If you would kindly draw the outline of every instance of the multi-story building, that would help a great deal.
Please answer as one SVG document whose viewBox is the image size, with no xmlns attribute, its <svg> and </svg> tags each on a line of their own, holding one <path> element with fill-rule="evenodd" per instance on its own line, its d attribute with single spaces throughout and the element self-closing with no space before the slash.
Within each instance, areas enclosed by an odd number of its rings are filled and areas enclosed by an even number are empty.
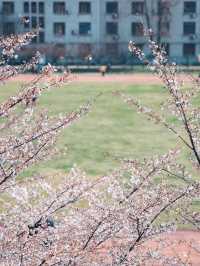
<svg viewBox="0 0 200 266">
<path fill-rule="evenodd" d="M 42 51 L 48 56 L 58 57 L 61 56 L 83 58 L 90 54 L 95 58 L 103 60 L 108 57 L 123 61 L 127 61 L 129 56 L 128 51 L 128 43 L 131 40 L 143 47 L 147 52 L 147 38 L 143 34 L 144 24 L 146 28 L 151 27 L 154 33 L 154 38 L 165 46 L 170 57 L 181 63 L 197 62 L 198 56 L 200 53 L 200 0 L 118 0 L 0 0 L 0 8 L 1 12 L 0 19 L 0 28 L 1 34 L 5 34 L 17 33 L 31 30 L 39 27 L 39 33 L 38 37 L 34 39 L 31 45 Z"/>
</svg>

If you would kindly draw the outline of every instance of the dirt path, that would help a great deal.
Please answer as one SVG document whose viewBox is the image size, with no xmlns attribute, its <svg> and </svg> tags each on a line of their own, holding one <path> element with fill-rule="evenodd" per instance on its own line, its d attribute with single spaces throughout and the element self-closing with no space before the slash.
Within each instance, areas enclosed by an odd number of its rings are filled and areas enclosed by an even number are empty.
<svg viewBox="0 0 200 266">
<path fill-rule="evenodd" d="M 102 77 L 100 74 L 96 73 L 90 73 L 88 74 L 75 74 L 75 80 L 72 82 L 81 83 L 116 83 L 125 84 L 148 85 L 161 84 L 161 82 L 155 75 L 151 74 L 142 73 L 122 74 L 107 74 L 106 76 Z M 32 74 L 22 74 L 24 75 L 19 75 L 11 79 L 11 81 L 24 82 L 28 82 L 35 78 L 38 75 Z"/>
<path fill-rule="evenodd" d="M 143 254 L 150 252 L 156 254 L 161 255 L 162 259 L 164 258 L 171 261 L 173 265 L 196 266 L 200 266 L 200 232 L 189 230 L 180 230 L 176 232 L 166 233 L 161 235 L 152 240 L 147 241 L 139 245 L 136 250 L 135 250 L 137 254 Z M 107 252 L 113 246 L 122 246 L 118 241 L 125 241 L 123 240 L 117 240 L 113 242 L 109 241 L 101 247 L 99 249 L 96 254 L 98 254 L 102 260 L 107 259 L 111 263 L 111 259 Z M 151 259 L 147 258 L 142 266 L 162 266 L 167 265 L 159 259 Z M 177 263 L 175 264 L 170 260 L 175 259 Z M 95 253 L 93 258 L 96 258 Z M 167 266 L 169 265 L 169 261 L 168 262 Z M 131 252 L 130 255 L 131 258 Z"/>
<path fill-rule="evenodd" d="M 108 74 L 103 77 L 100 74 L 96 73 L 94 74 L 83 74 L 77 75 L 77 81 L 75 82 L 96 83 L 116 83 L 125 84 L 148 85 L 161 84 L 160 80 L 154 75 L 152 74 L 141 73 L 123 74 Z"/>
<path fill-rule="evenodd" d="M 159 85 L 163 83 L 159 80 L 159 78 L 152 74 L 142 73 L 131 73 L 125 74 L 121 73 L 117 74 L 108 74 L 103 77 L 98 73 L 89 73 L 87 74 L 74 74 L 74 81 L 72 82 L 79 83 L 100 83 L 100 84 L 104 83 L 108 84 L 109 83 L 116 83 L 128 85 L 134 84 L 132 85 Z M 11 79 L 11 81 L 24 82 L 28 82 L 35 78 L 38 75 L 34 74 L 23 74 L 15 77 Z M 183 80 L 187 82 L 191 79 L 184 74 L 179 75 L 180 80 Z"/>
<path fill-rule="evenodd" d="M 189 230 L 181 230 L 174 233 L 165 234 L 159 238 L 158 237 L 158 241 L 149 241 L 148 245 L 155 250 L 161 246 L 162 239 L 165 244 L 165 247 L 161 248 L 161 253 L 162 253 L 167 257 L 174 257 L 178 259 L 180 263 L 180 265 L 184 265 L 189 266 L 189 265 L 196 266 L 200 266 L 200 232 Z"/>
</svg>

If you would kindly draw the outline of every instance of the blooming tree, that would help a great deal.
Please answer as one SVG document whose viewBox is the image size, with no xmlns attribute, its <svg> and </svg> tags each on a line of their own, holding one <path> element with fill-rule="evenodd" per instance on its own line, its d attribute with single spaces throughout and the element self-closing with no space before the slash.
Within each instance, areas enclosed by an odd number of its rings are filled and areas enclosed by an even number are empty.
<svg viewBox="0 0 200 266">
<path fill-rule="evenodd" d="M 23 89 L 15 96 L 11 97 L 0 105 L 1 126 L 0 149 L 0 191 L 1 195 L 0 222 L 0 259 L 1 265 L 74 265 L 150 265 L 145 263 L 158 261 L 162 265 L 180 265 L 180 260 L 174 256 L 170 258 L 158 251 L 155 254 L 147 242 L 164 232 L 175 231 L 178 222 L 191 222 L 199 227 L 198 220 L 198 214 L 188 211 L 193 199 L 199 196 L 199 183 L 190 178 L 190 174 L 186 172 L 185 167 L 177 163 L 178 149 L 176 148 L 161 156 L 153 156 L 140 161 L 133 159 L 122 159 L 118 168 L 111 171 L 105 176 L 90 180 L 83 171 L 74 168 L 55 185 L 50 179 L 41 176 L 19 179 L 19 174 L 30 165 L 49 156 L 53 151 L 54 144 L 59 131 L 78 119 L 83 115 L 87 114 L 90 108 L 90 103 L 63 117 L 49 118 L 47 114 L 42 113 L 37 110 L 37 101 L 44 90 L 67 83 L 71 78 L 70 73 L 64 73 L 60 76 L 55 75 L 55 69 L 48 64 L 35 79 L 25 85 Z M 182 126 L 178 129 L 172 125 L 168 124 L 165 119 L 155 112 L 141 105 L 138 101 L 119 92 L 114 93 L 131 106 L 135 107 L 153 121 L 161 124 L 170 131 L 190 150 L 194 164 L 198 171 L 200 161 L 199 148 L 199 108 L 192 105 L 192 98 L 198 94 L 198 84 L 189 92 L 182 89 L 177 77 L 177 67 L 167 62 L 164 51 L 151 41 L 150 46 L 155 59 L 152 65 L 147 63 L 161 79 L 169 93 L 168 108 L 180 121 Z M 18 67 L 8 66 L 6 60 L 13 55 L 15 50 L 30 41 L 34 34 L 28 33 L 24 35 L 8 37 L 0 40 L 3 56 L 0 71 L 0 78 L 4 83 L 11 77 L 30 68 L 38 59 L 38 54 L 30 62 Z M 143 52 L 130 42 L 129 49 L 142 60 L 148 62 Z M 174 186 L 167 181 L 170 174 L 181 181 L 181 186 Z M 155 182 L 155 177 L 159 177 L 160 182 Z"/>
</svg>

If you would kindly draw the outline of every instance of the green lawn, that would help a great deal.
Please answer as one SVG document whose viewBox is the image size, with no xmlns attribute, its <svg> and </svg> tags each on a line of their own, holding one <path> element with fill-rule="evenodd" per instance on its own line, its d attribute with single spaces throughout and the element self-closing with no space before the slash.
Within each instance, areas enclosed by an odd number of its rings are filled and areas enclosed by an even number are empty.
<svg viewBox="0 0 200 266">
<path fill-rule="evenodd" d="M 84 117 L 69 128 L 63 131 L 58 140 L 58 146 L 62 153 L 58 156 L 50 161 L 41 163 L 40 165 L 32 168 L 29 172 L 51 173 L 67 171 L 75 164 L 92 176 L 102 175 L 120 163 L 114 157 L 123 157 L 140 158 L 154 154 L 161 154 L 167 152 L 169 148 L 175 147 L 176 141 L 175 137 L 164 128 L 160 126 L 156 126 L 123 102 L 120 98 L 112 95 L 113 91 L 120 90 L 141 100 L 144 104 L 152 107 L 158 110 L 161 103 L 165 100 L 167 95 L 165 90 L 162 86 L 134 85 L 127 85 L 117 84 L 113 83 L 103 84 L 71 84 L 67 86 L 46 92 L 41 98 L 39 103 L 41 108 L 48 109 L 51 115 L 68 112 L 76 109 L 90 99 L 102 92 L 103 94 L 98 99 L 88 116 Z M 0 99 L 3 100 L 9 95 L 13 94 L 17 87 L 18 83 L 11 83 L 1 86 L 0 95 Z M 186 154 L 182 156 L 185 158 Z"/>
</svg>

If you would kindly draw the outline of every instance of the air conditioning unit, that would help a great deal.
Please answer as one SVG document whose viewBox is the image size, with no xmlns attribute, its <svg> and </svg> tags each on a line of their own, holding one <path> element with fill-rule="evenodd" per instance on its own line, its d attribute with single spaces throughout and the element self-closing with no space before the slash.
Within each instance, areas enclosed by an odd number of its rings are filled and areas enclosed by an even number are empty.
<svg viewBox="0 0 200 266">
<path fill-rule="evenodd" d="M 77 32 L 74 30 L 72 30 L 71 33 L 71 35 L 75 36 L 76 34 L 77 36 Z"/>
<path fill-rule="evenodd" d="M 113 13 L 112 16 L 113 19 L 118 19 L 119 18 L 119 14 L 117 13 Z"/>
<path fill-rule="evenodd" d="M 191 40 L 195 40 L 196 39 L 196 35 L 195 34 L 191 34 L 190 36 L 189 34 L 189 39 Z"/>
<path fill-rule="evenodd" d="M 192 19 L 196 18 L 196 13 L 191 13 L 190 12 L 189 17 Z"/>
<path fill-rule="evenodd" d="M 119 35 L 113 35 L 112 38 L 114 41 L 118 41 L 120 39 Z"/>
<path fill-rule="evenodd" d="M 65 15 L 69 15 L 70 14 L 68 10 L 65 10 L 64 13 Z"/>
</svg>

